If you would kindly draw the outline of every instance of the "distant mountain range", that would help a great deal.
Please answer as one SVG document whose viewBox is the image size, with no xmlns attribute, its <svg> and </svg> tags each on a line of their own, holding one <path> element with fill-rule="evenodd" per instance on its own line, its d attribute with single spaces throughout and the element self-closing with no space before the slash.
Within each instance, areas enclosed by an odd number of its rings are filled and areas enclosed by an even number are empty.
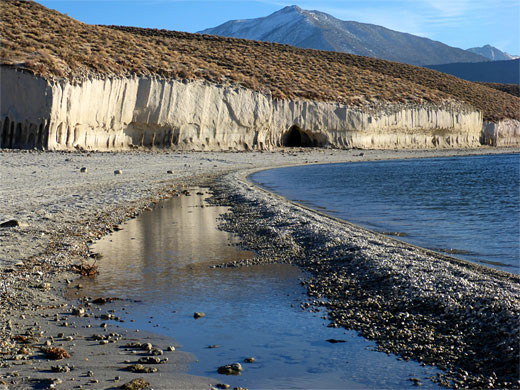
<svg viewBox="0 0 520 390">
<path fill-rule="evenodd" d="M 473 52 L 449 46 L 440 42 L 406 33 L 397 32 L 381 26 L 351 21 L 343 21 L 323 12 L 303 10 L 297 6 L 288 6 L 268 16 L 259 18 L 243 20 L 232 20 L 214 28 L 205 29 L 199 33 L 281 43 L 303 48 L 307 48 L 348 53 L 423 66 L 459 62 L 479 62 L 490 61 L 487 57 Z"/>
<path fill-rule="evenodd" d="M 437 65 L 427 66 L 427 68 L 433 69 L 445 73 L 450 74 L 465 80 L 472 81 L 511 84 L 520 84 L 520 59 L 515 59 L 516 60 L 482 62 L 480 63 L 458 63 Z"/>
<path fill-rule="evenodd" d="M 493 61 L 499 61 L 510 60 L 520 58 L 519 56 L 515 56 L 501 51 L 495 47 L 488 44 L 481 47 L 476 47 L 467 49 L 467 51 L 483 56 Z"/>
</svg>

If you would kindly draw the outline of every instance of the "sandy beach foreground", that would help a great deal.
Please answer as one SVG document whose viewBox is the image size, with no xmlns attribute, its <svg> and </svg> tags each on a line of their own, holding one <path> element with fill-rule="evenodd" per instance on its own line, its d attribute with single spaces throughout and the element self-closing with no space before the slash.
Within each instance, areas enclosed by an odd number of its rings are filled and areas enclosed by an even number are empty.
<svg viewBox="0 0 520 390">
<path fill-rule="evenodd" d="M 314 149 L 287 149 L 274 152 L 226 153 L 207 152 L 49 153 L 26 151 L 1 151 L 0 224 L 13 219 L 12 227 L 0 227 L 0 389 L 45 388 L 117 388 L 136 378 L 143 378 L 155 388 L 208 388 L 217 384 L 211 379 L 184 375 L 186 364 L 195 357 L 183 352 L 168 350 L 173 341 L 155 335 L 127 331 L 114 320 L 105 329 L 106 321 L 115 317 L 93 301 L 70 302 L 63 296 L 68 282 L 89 270 L 76 267 L 86 261 L 90 264 L 96 261 L 88 246 L 91 242 L 116 229 L 119 224 L 152 206 L 160 199 L 181 195 L 185 185 L 209 185 L 215 194 L 214 202 L 229 205 L 232 211 L 223 228 L 242 234 L 245 248 L 256 250 L 259 256 L 253 262 L 292 262 L 310 272 L 313 278 L 306 283 L 310 297 L 308 305 L 327 305 L 331 325 L 357 330 L 366 337 L 377 341 L 381 350 L 445 369 L 447 375 L 437 378 L 439 383 L 456 387 L 518 387 L 518 333 L 520 282 L 516 276 L 461 262 L 401 243 L 306 209 L 260 190 L 244 180 L 246 174 L 257 169 L 295 164 L 326 163 L 496 153 L 504 153 L 500 149 L 405 151 L 374 151 Z M 152 374 L 136 373 L 123 369 L 149 357 L 159 361 L 157 372 Z M 61 360 L 50 360 L 44 353 L 55 347 L 64 349 L 71 357 Z M 520 152 L 516 148 L 505 152 Z"/>
</svg>

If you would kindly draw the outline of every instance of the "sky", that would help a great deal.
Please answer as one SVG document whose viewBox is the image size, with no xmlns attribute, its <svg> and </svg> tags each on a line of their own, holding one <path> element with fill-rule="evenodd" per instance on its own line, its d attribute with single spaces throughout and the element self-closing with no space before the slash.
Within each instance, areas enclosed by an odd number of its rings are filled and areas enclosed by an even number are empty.
<svg viewBox="0 0 520 390">
<path fill-rule="evenodd" d="M 520 55 L 520 0 L 327 0 L 323 1 L 309 0 L 259 0 L 255 1 L 233 0 L 209 0 L 204 1 L 188 0 L 37 0 L 48 8 L 57 10 L 85 23 L 126 25 L 193 32 L 216 26 L 232 19 L 246 19 L 266 16 L 287 5 L 297 5 L 304 9 L 322 11 L 342 20 L 349 20 L 380 25 L 398 31 L 426 37 L 456 47 L 465 49 L 489 44 L 513 55 Z"/>
</svg>

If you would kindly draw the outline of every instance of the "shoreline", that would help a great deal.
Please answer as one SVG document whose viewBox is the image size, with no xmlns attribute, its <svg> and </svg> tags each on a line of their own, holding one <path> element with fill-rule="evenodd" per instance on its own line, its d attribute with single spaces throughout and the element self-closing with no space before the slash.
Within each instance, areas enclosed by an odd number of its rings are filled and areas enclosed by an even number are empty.
<svg viewBox="0 0 520 390">
<path fill-rule="evenodd" d="M 519 336 L 516 324 L 520 315 L 517 305 L 520 295 L 520 276 L 448 256 L 397 240 L 287 200 L 246 180 L 248 172 L 228 175 L 227 180 L 217 191 L 228 196 L 231 212 L 226 218 L 223 229 L 244 236 L 245 249 L 256 251 L 259 257 L 222 266 L 238 266 L 262 263 L 293 263 L 313 275 L 306 284 L 310 300 L 306 307 L 324 307 L 328 309 L 329 326 L 355 330 L 368 339 L 376 341 L 380 351 L 436 366 L 446 373 L 432 380 L 447 387 L 519 388 L 518 371 L 513 368 L 519 356 L 517 342 Z"/>
<path fill-rule="evenodd" d="M 375 231 L 363 226 L 335 216 L 326 213 L 308 206 L 302 203 L 288 199 L 281 195 L 264 188 L 248 178 L 258 172 L 272 168 L 262 168 L 249 170 L 240 173 L 237 178 L 246 184 L 254 186 L 256 190 L 261 191 L 269 196 L 277 199 L 281 202 L 289 204 L 296 207 L 318 215 L 324 218 L 355 229 L 364 230 L 370 234 L 398 245 L 405 245 L 425 253 L 426 255 L 435 256 L 449 262 L 469 268 L 474 268 L 480 272 L 494 274 L 501 277 L 510 278 L 520 283 L 520 275 L 494 268 L 484 264 L 477 263 L 440 252 L 408 242 L 387 234 Z"/>
<path fill-rule="evenodd" d="M 38 326 L 44 330 L 41 307 L 58 306 L 46 314 L 55 315 L 54 311 L 70 310 L 70 303 L 62 296 L 67 281 L 76 277 L 70 271 L 72 265 L 87 260 L 92 263 L 94 258 L 88 247 L 90 242 L 116 229 L 117 225 L 154 206 L 158 199 L 165 199 L 179 193 L 185 185 L 208 182 L 225 173 L 242 171 L 248 168 L 273 168 L 285 165 L 363 161 L 379 159 L 435 157 L 498 153 L 519 153 L 519 149 L 494 149 L 421 151 L 363 151 L 364 156 L 360 156 L 360 151 L 316 150 L 287 149 L 275 152 L 223 153 L 167 153 L 163 152 L 97 153 L 49 153 L 14 151 L 0 151 L 0 160 L 5 168 L 4 210 L 13 210 L 2 215 L 2 222 L 7 219 L 19 219 L 23 226 L 0 230 L 2 245 L 0 263 L 3 283 L 0 287 L 2 298 L 0 306 L 0 339 L 0 373 L 11 388 L 25 388 L 29 377 L 37 377 L 35 368 L 43 364 L 38 346 L 53 333 L 66 333 L 58 322 L 49 321 L 45 335 L 37 337 L 38 341 L 28 345 L 28 354 L 13 360 L 24 345 L 13 337 Z M 142 374 L 157 388 L 163 388 L 169 379 L 177 381 L 190 380 L 193 388 L 209 381 L 199 378 L 183 377 L 174 366 L 171 374 Z M 83 377 L 80 355 L 93 352 L 98 346 L 85 344 L 82 350 L 72 355 L 78 362 L 71 375 L 82 376 L 77 383 L 89 384 L 89 388 L 104 388 L 107 382 L 89 383 L 93 379 Z M 109 367 L 102 378 L 122 376 L 120 371 Z M 88 179 L 78 171 L 84 164 L 88 169 Z M 174 364 L 181 366 L 190 359 L 186 357 Z M 123 174 L 118 176 L 112 172 L 117 168 L 122 168 Z M 173 174 L 167 174 L 167 169 L 173 169 Z M 51 374 L 58 378 L 63 374 Z M 118 351 L 115 342 L 113 351 Z M 19 376 L 10 376 L 14 371 Z"/>
</svg>

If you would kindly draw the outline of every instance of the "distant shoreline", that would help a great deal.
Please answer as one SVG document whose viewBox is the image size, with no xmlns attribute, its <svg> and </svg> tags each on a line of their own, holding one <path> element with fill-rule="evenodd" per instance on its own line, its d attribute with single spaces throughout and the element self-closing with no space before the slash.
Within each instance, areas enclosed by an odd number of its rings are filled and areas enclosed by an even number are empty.
<svg viewBox="0 0 520 390">
<path fill-rule="evenodd" d="M 257 170 L 253 170 L 246 175 L 244 179 L 253 184 L 259 189 L 267 192 L 274 196 L 280 197 L 289 203 L 291 203 L 329 217 L 335 220 L 353 224 L 360 228 L 366 229 L 378 234 L 383 234 L 388 237 L 404 242 L 417 247 L 423 247 L 426 245 L 432 252 L 467 261 L 474 264 L 478 264 L 495 269 L 497 268 L 486 264 L 493 264 L 498 266 L 502 266 L 501 270 L 505 272 L 520 273 L 516 264 L 509 262 L 503 263 L 499 261 L 495 261 L 484 256 L 483 252 L 473 253 L 474 249 L 465 248 L 468 252 L 464 250 L 458 251 L 456 249 L 443 251 L 439 248 L 452 248 L 463 249 L 455 243 L 450 243 L 451 246 L 443 246 L 430 240 L 426 240 L 430 243 L 425 243 L 425 238 L 424 232 L 420 232 L 416 229 L 414 230 L 412 221 L 406 222 L 406 227 L 383 227 L 385 223 L 378 219 L 373 221 L 370 216 L 371 212 L 367 209 L 363 217 L 363 222 L 359 224 L 352 220 L 340 216 L 336 216 L 339 211 L 340 214 L 345 212 L 341 205 L 334 202 L 331 204 L 327 198 L 327 194 L 319 191 L 320 186 L 313 183 L 311 187 L 306 186 L 297 182 L 293 182 L 299 189 L 303 189 L 303 194 L 298 193 L 297 198 L 294 198 L 295 192 L 291 185 L 284 182 L 286 177 L 291 183 L 291 171 L 295 174 L 305 176 L 304 172 L 313 173 L 313 178 L 320 180 L 321 173 L 316 177 L 317 169 L 323 169 L 320 167 L 325 165 L 346 164 L 352 164 L 351 161 L 346 163 L 341 163 L 323 164 L 319 163 L 313 164 L 306 164 L 303 166 L 316 165 L 321 166 L 318 168 L 311 168 L 303 170 L 290 170 L 298 166 L 281 167 L 286 169 L 284 173 L 280 173 L 281 177 L 276 173 L 252 177 L 258 173 L 271 170 L 262 168 Z M 415 239 L 419 238 L 424 244 L 416 242 L 414 243 L 405 238 L 399 237 L 406 237 L 410 231 L 400 229 L 406 229 L 411 228 Z M 444 156 L 442 157 L 431 157 L 419 159 L 422 160 L 434 159 L 440 161 L 444 159 L 452 160 L 452 157 Z M 383 163 L 386 161 L 392 161 L 403 162 L 405 166 L 410 166 L 405 162 L 411 159 L 402 159 L 400 160 L 382 160 L 377 162 Z M 471 253 L 475 256 L 479 255 L 476 263 L 473 260 L 474 257 L 469 259 L 463 256 L 467 253 Z M 461 157 L 476 157 L 493 156 L 489 154 L 484 155 L 480 154 L 469 154 Z M 285 197 L 284 192 L 293 194 L 293 198 L 289 199 Z M 503 153 L 500 155 L 514 156 L 519 154 L 512 152 L 510 153 Z M 357 186 L 355 183 L 360 179 L 352 177 L 352 185 Z M 385 165 L 377 164 L 379 165 L 364 165 L 373 167 L 378 166 L 384 169 Z M 367 194 L 368 198 L 366 200 L 367 204 L 371 204 L 371 197 Z M 375 161 L 360 161 L 357 163 L 375 163 Z M 327 169 L 336 169 L 324 167 L 323 174 L 327 175 Z M 480 168 L 485 168 L 489 166 L 487 163 L 483 163 Z M 509 253 L 508 259 L 514 258 L 514 253 Z M 321 197 L 316 198 L 316 194 L 321 194 Z M 279 184 L 281 187 L 280 191 L 277 190 Z M 390 234 L 390 232 L 397 232 L 397 234 Z M 311 193 L 306 193 L 307 188 Z M 410 160 L 418 160 L 415 157 Z M 269 185 L 275 185 L 274 189 Z M 464 243 L 470 245 L 466 240 Z M 267 182 L 263 182 L 267 177 Z M 362 183 L 360 188 L 364 188 Z M 405 233 L 400 235 L 401 231 Z M 489 262 L 484 260 L 488 258 Z M 427 215 L 423 216 L 428 219 Z M 404 218 L 402 215 L 399 219 Z M 449 165 L 445 165 L 447 169 Z M 394 228 L 398 230 L 390 230 Z M 421 169 L 421 166 L 416 167 Z M 385 219 L 386 222 L 391 222 L 389 221 Z M 437 235 L 440 232 L 436 231 Z M 458 245 L 462 244 L 459 241 Z M 516 271 L 512 272 L 513 268 Z M 355 171 L 348 171 L 354 173 Z M 359 215 L 353 212 L 355 215 Z"/>
</svg>

